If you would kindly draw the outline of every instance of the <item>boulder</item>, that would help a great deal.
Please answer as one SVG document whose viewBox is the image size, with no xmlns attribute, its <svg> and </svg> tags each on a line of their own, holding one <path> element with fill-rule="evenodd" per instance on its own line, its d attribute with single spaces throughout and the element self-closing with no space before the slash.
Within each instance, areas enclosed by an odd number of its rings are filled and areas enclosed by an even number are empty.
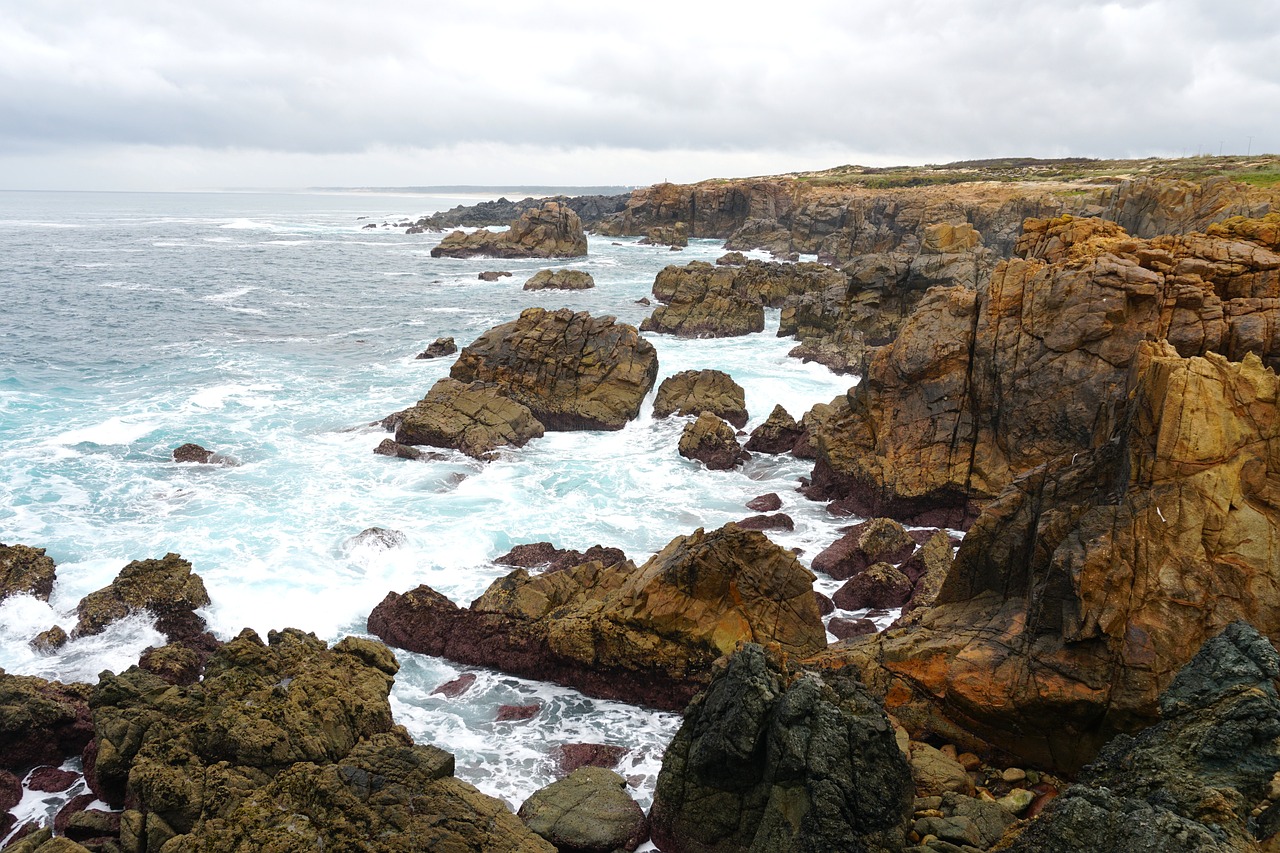
<svg viewBox="0 0 1280 853">
<path fill-rule="evenodd" d="M 827 624 L 827 630 L 839 640 L 844 640 L 859 636 L 876 633 L 878 629 L 872 619 L 864 618 L 853 619 L 841 617 L 833 617 Z"/>
<path fill-rule="evenodd" d="M 580 768 L 589 766 L 610 769 L 616 767 L 623 757 L 630 751 L 622 746 L 592 743 L 569 743 L 554 746 L 549 754 L 560 773 L 566 775 Z"/>
<path fill-rule="evenodd" d="M 135 613 L 146 612 L 155 617 L 157 629 L 168 636 L 171 642 L 185 642 L 203 647 L 207 645 L 205 621 L 194 611 L 211 603 L 201 577 L 194 573 L 191 564 L 176 554 L 170 553 L 159 559 L 136 560 L 126 565 L 109 585 L 84 597 L 77 606 L 78 621 L 70 635 L 75 638 L 99 634 L 111 623 Z"/>
<path fill-rule="evenodd" d="M 816 556 L 812 564 L 814 570 L 822 572 L 837 580 L 846 580 L 862 572 L 876 561 L 897 564 L 909 558 L 916 548 L 915 542 L 902 525 L 892 519 L 880 518 L 856 525 Z"/>
<path fill-rule="evenodd" d="M 776 513 L 751 516 L 737 522 L 739 527 L 749 530 L 776 530 L 791 531 L 795 529 L 794 520 L 788 515 L 784 513 Z"/>
<path fill-rule="evenodd" d="M 665 418 L 672 415 L 687 416 L 710 412 L 740 429 L 746 425 L 748 418 L 745 402 L 745 391 L 726 372 L 712 369 L 682 371 L 666 378 L 659 385 L 654 404 L 654 418 Z"/>
<path fill-rule="evenodd" d="M 648 822 L 642 809 L 626 792 L 626 780 L 611 770 L 586 765 L 575 770 L 566 777 L 534 792 L 520 807 L 518 816 L 530 830 L 553 844 L 557 850 L 578 853 L 612 853 L 617 850 L 634 851 L 648 836 Z"/>
<path fill-rule="evenodd" d="M 505 446 L 519 447 L 544 434 L 543 426 L 525 406 L 505 396 L 493 385 L 477 381 L 466 383 L 450 378 L 443 378 L 436 383 L 422 400 L 402 413 L 396 431 L 395 442 L 400 445 L 423 445 L 455 449 L 475 459 L 490 460 L 496 457 L 498 448 Z"/>
<path fill-rule="evenodd" d="M 45 549 L 18 544 L 8 546 L 0 542 L 0 600 L 16 594 L 25 594 L 47 601 L 52 591 L 56 570 L 54 561 L 45 554 Z"/>
<path fill-rule="evenodd" d="M 189 463 L 204 464 L 228 467 L 234 467 L 240 464 L 235 458 L 219 454 L 194 443 L 187 443 L 175 448 L 172 452 L 173 461 L 180 463 Z"/>
<path fill-rule="evenodd" d="M 679 442 L 679 452 L 682 457 L 701 462 L 708 468 L 714 470 L 730 470 L 750 457 L 739 445 L 733 428 L 714 414 L 705 411 L 694 421 L 686 424 Z"/>
<path fill-rule="evenodd" d="M 953 563 L 953 543 L 946 531 L 936 531 L 911 558 L 898 567 L 913 583 L 910 599 L 904 606 L 904 614 L 923 608 L 931 607 L 935 603 Z"/>
<path fill-rule="evenodd" d="M 635 328 L 607 316 L 596 318 L 585 312 L 531 308 L 522 312 L 518 320 L 492 328 L 462 350 L 449 375 L 464 384 L 479 381 L 493 384 L 498 392 L 527 407 L 535 418 L 548 430 L 619 429 L 638 415 L 643 400 L 656 382 L 658 363 L 655 347 L 639 336 Z"/>
<path fill-rule="evenodd" d="M 709 680 L 711 663 L 743 641 L 774 643 L 791 655 L 808 654 L 825 647 L 825 635 L 812 589 L 812 576 L 792 555 L 760 534 L 729 524 L 719 530 L 678 537 L 638 569 L 629 562 L 607 568 L 597 561 L 535 576 L 520 568 L 493 583 L 469 608 L 462 609 L 425 585 L 404 594 L 391 593 L 370 613 L 369 630 L 394 646 L 572 686 L 589 694 L 671 709 L 679 708 Z"/>
<path fill-rule="evenodd" d="M 988 506 L 963 541 L 934 604 L 905 626 L 853 644 L 827 663 L 853 666 L 888 700 L 889 710 L 919 737 L 927 732 L 976 751 L 998 748 L 1025 764 L 1074 772 L 1115 734 L 1142 729 L 1159 719 L 1158 696 L 1204 641 L 1238 618 L 1247 620 L 1269 636 L 1280 636 L 1280 562 L 1280 503 L 1271 497 L 1280 462 L 1280 379 L 1253 354 L 1235 363 L 1217 354 L 1184 359 L 1168 343 L 1141 343 L 1109 440 L 1098 448 L 1066 455 L 1019 478 Z"/>
<path fill-rule="evenodd" d="M 965 769 L 955 758 L 928 744 L 913 741 L 910 745 L 910 766 L 917 796 L 925 797 L 940 795 L 946 792 L 954 792 L 966 795 L 973 795 L 974 785 Z"/>
<path fill-rule="evenodd" d="M 121 814 L 120 847 L 128 853 L 141 853 L 167 844 L 175 849 L 344 849 L 382 852 L 416 847 L 443 849 L 552 850 L 530 835 L 499 802 L 452 778 L 453 756 L 431 746 L 415 745 L 392 720 L 388 696 L 398 664 L 385 645 L 349 637 L 330 648 L 313 636 L 289 629 L 271 633 L 267 644 L 247 629 L 211 656 L 203 681 L 189 687 L 171 686 L 139 668 L 103 676 L 92 698 L 97 749 L 90 781 L 98 798 L 127 807 Z"/>
<path fill-rule="evenodd" d="M 55 793 L 67 790 L 81 778 L 81 774 L 48 765 L 34 769 L 31 773 L 28 780 L 28 785 L 31 790 L 51 793 Z"/>
<path fill-rule="evenodd" d="M 374 454 L 395 458 L 418 460 L 427 455 L 422 451 L 408 445 L 399 443 L 390 437 L 380 442 L 374 449 Z"/>
<path fill-rule="evenodd" d="M 470 233 L 455 231 L 445 236 L 439 245 L 431 250 L 431 257 L 466 258 L 480 256 L 500 258 L 546 258 L 586 256 L 588 251 L 587 239 L 580 218 L 571 208 L 554 201 L 548 201 L 539 207 L 526 210 L 518 219 L 512 221 L 506 232 L 493 232 L 483 229 Z"/>
<path fill-rule="evenodd" d="M 914 584 L 898 569 L 889 563 L 877 562 L 851 578 L 832 595 L 833 601 L 841 609 L 852 610 L 901 607 L 908 601 Z"/>
<path fill-rule="evenodd" d="M 745 447 L 748 451 L 770 454 L 777 454 L 791 451 L 795 446 L 803 431 L 801 427 L 781 405 L 776 405 L 767 419 L 752 431 Z"/>
<path fill-rule="evenodd" d="M 593 288 L 595 284 L 593 277 L 586 271 L 570 269 L 555 270 L 545 269 L 540 271 L 526 281 L 523 286 L 523 290 L 541 290 L 546 289 L 569 290 L 581 290 Z"/>
<path fill-rule="evenodd" d="M 453 337 L 440 337 L 434 341 L 422 352 L 415 359 L 432 359 L 447 356 L 457 352 L 457 347 Z"/>
<path fill-rule="evenodd" d="M 84 684 L 64 684 L 32 676 L 9 675 L 0 670 L 0 768 L 22 776 L 31 768 L 41 765 L 59 765 L 68 758 L 80 754 L 94 734 L 88 704 L 91 688 Z"/>
<path fill-rule="evenodd" d="M 1277 695 L 1280 658 L 1272 644 L 1247 623 L 1235 622 L 1207 642 L 1178 673 L 1160 698 L 1161 721 L 1135 736 L 1122 735 L 1112 740 L 1080 775 L 1078 783 L 1056 798 L 1008 849 L 1017 853 L 1081 853 L 1098 850 L 1203 851 L 1271 850 L 1279 839 L 1273 779 L 1280 770 L 1280 699 Z"/>
<path fill-rule="evenodd" d="M 688 246 L 689 233 L 687 223 L 678 222 L 668 226 L 660 226 L 648 229 L 644 238 L 639 242 L 643 245 L 667 245 L 673 247 L 684 247 Z"/>
<path fill-rule="evenodd" d="M 851 678 L 824 679 L 806 670 L 786 672 L 757 645 L 747 644 L 729 659 L 710 684 L 686 709 L 683 723 L 665 753 L 650 815 L 653 841 L 666 853 L 718 850 L 802 851 L 833 850 L 900 851 L 913 803 L 910 769 L 896 742 L 892 725 L 876 702 Z"/>
<path fill-rule="evenodd" d="M 57 625 L 39 633 L 28 643 L 32 649 L 45 654 L 54 652 L 66 644 L 70 639 L 65 630 Z"/>
<path fill-rule="evenodd" d="M 508 277 L 512 276 L 512 273 L 508 271 L 483 271 L 476 276 L 480 280 L 488 282 L 496 282 L 502 277 Z"/>
<path fill-rule="evenodd" d="M 766 493 L 750 500 L 745 504 L 746 508 L 759 512 L 772 512 L 782 508 L 782 501 L 779 495 L 775 493 Z"/>
<path fill-rule="evenodd" d="M 585 553 L 572 549 L 559 549 L 547 541 L 517 545 L 507 553 L 494 559 L 496 564 L 526 568 L 539 568 L 546 572 L 560 571 L 594 561 L 599 561 L 605 568 L 627 562 L 626 556 L 620 549 L 598 545 L 590 546 Z"/>
</svg>

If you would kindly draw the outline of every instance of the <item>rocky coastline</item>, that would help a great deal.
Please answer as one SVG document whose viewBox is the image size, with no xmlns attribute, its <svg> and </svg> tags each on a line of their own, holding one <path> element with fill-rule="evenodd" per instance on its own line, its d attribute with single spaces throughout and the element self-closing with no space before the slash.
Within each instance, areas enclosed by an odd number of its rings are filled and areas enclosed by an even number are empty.
<svg viewBox="0 0 1280 853">
<path fill-rule="evenodd" d="M 554 430 L 616 431 L 638 416 L 654 388 L 653 417 L 684 419 L 680 463 L 730 472 L 753 454 L 790 454 L 814 464 L 798 491 L 851 523 L 806 565 L 763 532 L 789 523 L 778 495 L 762 495 L 743 508 L 767 514 L 679 536 L 639 566 L 607 543 L 580 553 L 529 543 L 494 561 L 512 569 L 466 606 L 425 585 L 390 592 L 368 616 L 368 634 L 328 643 L 293 628 L 216 638 L 199 613 L 211 600 L 197 569 L 177 554 L 135 560 L 78 604 L 76 626 L 30 637 L 34 649 L 50 649 L 138 614 L 152 619 L 165 642 L 91 685 L 0 673 L 0 797 L 11 810 L 27 791 L 84 789 L 50 825 L 1 826 L 4 848 L 22 853 L 280 850 L 633 850 L 649 839 L 664 853 L 720 851 L 1268 851 L 1280 849 L 1280 212 L 1280 195 L 1229 180 L 1136 176 L 1082 187 L 985 182 L 892 188 L 831 184 L 791 177 L 652 186 L 625 197 L 490 203 L 419 221 L 418 230 L 516 220 L 510 231 L 449 235 L 432 256 L 561 257 L 587 253 L 585 230 L 664 243 L 716 238 L 728 248 L 818 259 L 766 261 L 739 255 L 663 269 L 653 282 L 654 312 L 638 327 L 583 311 L 531 308 L 474 339 L 420 401 L 381 422 L 395 434 L 376 452 L 413 460 L 431 446 L 490 462 Z M 647 814 L 631 799 L 607 744 L 565 744 L 561 778 L 513 809 L 456 778 L 448 744 L 417 744 L 391 714 L 397 648 L 574 687 L 586 694 L 684 713 Z M 859 376 L 847 393 L 801 414 L 777 407 L 749 437 L 743 389 L 721 370 L 662 372 L 662 335 L 721 337 L 761 331 L 765 309 L 778 310 L 795 356 Z M 58 569 L 40 546 L 0 544 L 0 596 L 50 597 Z M 832 613 L 837 609 L 894 613 L 889 628 Z M 814 590 L 817 574 L 842 584 L 830 599 Z M 452 339 L 432 345 L 432 357 L 454 356 Z M 448 682 L 438 692 L 459 696 L 469 685 Z"/>
</svg>

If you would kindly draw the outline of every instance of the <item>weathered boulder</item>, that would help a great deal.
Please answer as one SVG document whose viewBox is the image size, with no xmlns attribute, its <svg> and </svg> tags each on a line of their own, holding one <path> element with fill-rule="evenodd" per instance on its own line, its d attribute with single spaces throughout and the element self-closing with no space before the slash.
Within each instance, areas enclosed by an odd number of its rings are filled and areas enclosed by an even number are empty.
<svg viewBox="0 0 1280 853">
<path fill-rule="evenodd" d="M 383 853 L 418 845 L 446 849 L 551 850 L 529 835 L 502 805 L 452 778 L 453 756 L 433 747 L 413 745 L 405 732 L 392 722 L 388 696 L 398 664 L 385 645 L 349 637 L 330 648 L 314 637 L 291 629 L 270 634 L 266 645 L 250 630 L 227 643 L 210 658 L 203 681 L 189 687 L 172 686 L 139 668 L 103 677 L 92 697 L 97 753 L 89 778 L 97 797 L 126 807 L 121 816 L 120 847 L 128 853 L 170 848 L 197 850 L 336 848 Z"/>
<path fill-rule="evenodd" d="M 415 406 L 402 412 L 395 434 L 395 443 L 402 445 L 423 445 L 456 449 L 473 458 L 488 460 L 495 458 L 497 449 L 504 446 L 519 447 L 544 434 L 543 425 L 535 418 L 527 407 L 505 396 L 493 385 L 478 381 L 466 383 L 450 378 L 443 378 L 437 382 Z"/>
<path fill-rule="evenodd" d="M 619 429 L 637 416 L 644 398 L 656 382 L 658 362 L 654 345 L 640 337 L 635 328 L 607 316 L 596 318 L 585 312 L 532 308 L 524 310 L 517 320 L 490 329 L 462 350 L 449 375 L 458 382 L 491 382 L 500 393 L 527 407 L 546 430 Z"/>
<path fill-rule="evenodd" d="M 694 421 L 686 424 L 679 442 L 679 452 L 682 457 L 701 462 L 711 470 L 730 470 L 750 457 L 738 443 L 734 429 L 724 421 L 710 412 L 704 412 Z"/>
<path fill-rule="evenodd" d="M 593 288 L 595 284 L 593 277 L 588 273 L 581 270 L 567 269 L 556 270 L 544 269 L 529 278 L 523 285 L 524 290 L 558 289 L 563 290 L 580 290 Z"/>
<path fill-rule="evenodd" d="M 910 766 L 917 796 L 929 796 L 940 795 L 948 791 L 968 795 L 974 794 L 974 785 L 964 768 L 955 758 L 928 744 L 913 741 L 910 745 Z"/>
<path fill-rule="evenodd" d="M 776 405 L 765 421 L 752 431 L 745 446 L 747 451 L 769 454 L 777 454 L 792 451 L 804 430 L 781 405 Z"/>
<path fill-rule="evenodd" d="M 483 271 L 476 276 L 480 280 L 488 282 L 496 282 L 502 277 L 511 277 L 512 273 L 508 271 Z"/>
<path fill-rule="evenodd" d="M 812 562 L 812 568 L 838 580 L 846 580 L 862 572 L 869 566 L 878 562 L 898 564 L 910 557 L 916 548 L 916 543 L 901 524 L 891 519 L 878 518 L 854 526 L 833 543 L 815 556 Z"/>
<path fill-rule="evenodd" d="M 879 562 L 854 575 L 832 596 L 833 601 L 840 609 L 851 610 L 902 607 L 910 598 L 913 586 L 911 580 L 897 568 L 889 563 Z"/>
<path fill-rule="evenodd" d="M 611 770 L 588 765 L 571 772 L 567 777 L 537 790 L 519 807 L 518 816 L 530 830 L 554 845 L 557 850 L 575 853 L 613 853 L 618 850 L 633 851 L 648 837 L 648 822 L 643 810 L 626 792 L 626 780 Z"/>
<path fill-rule="evenodd" d="M 79 754 L 94 734 L 87 701 L 91 690 L 89 685 L 75 683 L 65 684 L 32 676 L 11 675 L 0 670 L 0 768 L 21 775 L 31 768 L 41 765 L 59 765 L 68 758 Z"/>
<path fill-rule="evenodd" d="M 746 502 L 745 506 L 749 509 L 759 512 L 772 512 L 782 508 L 782 501 L 779 495 L 775 493 L 767 493 L 758 496 Z"/>
<path fill-rule="evenodd" d="M 453 337 L 439 337 L 428 346 L 425 350 L 415 357 L 417 359 L 430 359 L 447 356 L 457 352 L 457 347 Z"/>
<path fill-rule="evenodd" d="M 53 559 L 45 555 L 45 548 L 36 548 L 20 544 L 8 545 L 0 543 L 0 600 L 16 594 L 26 594 L 47 601 L 51 593 L 56 573 L 56 567 Z"/>
<path fill-rule="evenodd" d="M 575 196 L 560 196 L 536 198 L 528 197 L 518 201 L 512 201 L 505 198 L 479 202 L 473 205 L 462 205 L 418 219 L 406 233 L 420 233 L 430 230 L 438 231 L 467 226 L 503 226 L 529 210 L 539 208 L 548 201 L 554 201 L 573 210 L 587 227 L 599 221 L 602 217 L 619 212 L 624 209 L 630 193 L 608 196 L 594 194 Z"/>
<path fill-rule="evenodd" d="M 606 568 L 627 562 L 626 555 L 620 549 L 598 545 L 590 546 L 584 553 L 573 549 L 559 549 L 549 542 L 540 542 L 516 545 L 509 552 L 494 559 L 496 564 L 525 568 L 539 568 L 546 572 L 560 571 L 591 562 L 597 561 Z"/>
<path fill-rule="evenodd" d="M 729 273 L 733 268 L 716 268 L 701 262 L 694 262 L 707 269 L 697 271 L 706 274 L 697 276 L 687 275 L 680 278 L 679 283 L 669 290 L 659 287 L 671 267 L 659 274 L 654 286 L 654 294 L 663 304 L 656 306 L 649 317 L 642 322 L 640 330 L 671 334 L 682 337 L 701 338 L 734 337 L 764 331 L 764 312 L 763 305 L 730 291 L 727 286 L 721 289 L 714 280 L 714 275 Z"/>
<path fill-rule="evenodd" d="M 502 258 L 542 258 L 587 256 L 587 241 L 580 218 L 571 208 L 554 201 L 548 201 L 539 207 L 526 210 L 518 219 L 511 221 L 509 229 L 504 232 L 493 232 L 483 229 L 470 233 L 455 231 L 447 235 L 431 252 L 432 257 L 466 258 L 480 256 Z"/>
<path fill-rule="evenodd" d="M 375 447 L 373 452 L 378 455 L 411 460 L 419 460 L 428 455 L 414 447 L 396 442 L 393 438 L 385 438 Z"/>
<path fill-rule="evenodd" d="M 186 443 L 172 450 L 173 461 L 180 463 L 189 463 L 204 464 L 227 467 L 234 467 L 240 464 L 235 458 L 214 452 L 194 443 Z"/>
<path fill-rule="evenodd" d="M 521 568 L 498 580 L 466 610 L 426 586 L 386 597 L 369 616 L 369 630 L 394 646 L 570 685 L 590 694 L 677 709 L 708 681 L 711 663 L 741 641 L 775 643 L 792 655 L 807 654 L 825 647 L 825 635 L 812 589 L 812 576 L 791 553 L 771 543 L 764 535 L 729 524 L 719 530 L 678 537 L 638 569 L 629 562 L 606 568 L 597 561 L 555 572 L 531 575 Z"/>
<path fill-rule="evenodd" d="M 78 622 L 70 634 L 74 638 L 100 634 L 109 624 L 134 613 L 147 612 L 155 617 L 157 628 L 173 642 L 189 642 L 201 646 L 206 645 L 206 623 L 195 611 L 211 603 L 200 576 L 194 573 L 190 563 L 173 552 L 160 559 L 135 560 L 126 565 L 109 585 L 84 597 L 77 606 Z"/>
<path fill-rule="evenodd" d="M 1206 643 L 1160 696 L 1161 721 L 1134 737 L 1122 735 L 1115 738 L 1081 774 L 1078 783 L 1052 802 L 1008 849 L 1017 853 L 1080 853 L 1102 850 L 1196 851 L 1261 851 L 1274 849 L 1278 824 L 1273 781 L 1280 770 L 1280 699 L 1277 695 L 1280 659 L 1271 643 L 1248 624 L 1236 621 Z"/>
<path fill-rule="evenodd" d="M 911 774 L 885 713 L 853 678 L 822 679 L 813 672 L 785 672 L 757 644 L 744 645 L 686 710 L 684 722 L 665 753 L 650 815 L 653 840 L 666 853 L 736 851 L 900 850 L 913 803 Z"/>
<path fill-rule="evenodd" d="M 673 415 L 698 415 L 704 412 L 711 412 L 739 429 L 747 424 L 748 414 L 745 404 L 745 391 L 726 372 L 712 369 L 682 371 L 663 380 L 659 386 L 654 403 L 654 418 L 664 418 Z"/>
<path fill-rule="evenodd" d="M 1131 371 L 1131 388 L 1117 414 L 1112 440 L 1098 448 L 1064 456 L 1018 479 L 990 504 L 966 537 L 933 605 L 910 624 L 854 644 L 826 662 L 854 666 L 888 701 L 889 710 L 915 733 L 929 732 L 970 748 L 998 748 L 1034 766 L 1076 770 L 1117 732 L 1135 731 L 1157 720 L 1157 697 L 1205 639 L 1236 619 L 1246 619 L 1270 636 L 1280 636 L 1280 502 L 1273 497 L 1280 468 L 1280 380 L 1253 355 L 1234 363 L 1218 355 L 1183 359 L 1167 344 L 1143 343 Z"/>
<path fill-rule="evenodd" d="M 684 247 L 688 245 L 689 234 L 687 225 L 681 221 L 668 226 L 660 226 L 649 229 L 640 243 L 647 245 L 666 245 L 674 247 Z"/>
</svg>

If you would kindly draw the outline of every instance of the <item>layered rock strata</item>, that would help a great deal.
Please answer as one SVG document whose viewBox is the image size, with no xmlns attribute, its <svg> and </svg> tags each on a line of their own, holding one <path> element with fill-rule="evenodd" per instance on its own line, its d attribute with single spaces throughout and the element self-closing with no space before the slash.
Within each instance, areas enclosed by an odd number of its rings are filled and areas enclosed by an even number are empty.
<svg viewBox="0 0 1280 853">
<path fill-rule="evenodd" d="M 825 636 L 812 588 L 812 576 L 792 555 L 756 532 L 744 531 L 731 524 L 719 530 L 680 536 L 638 569 L 629 561 L 606 569 L 598 561 L 535 576 L 520 568 L 499 580 L 465 610 L 425 585 L 403 594 L 391 593 L 369 615 L 369 630 L 394 646 L 573 686 L 589 694 L 673 709 L 682 707 L 709 680 L 711 663 L 743 641 L 773 643 L 793 655 L 811 653 L 825 647 Z"/>
</svg>

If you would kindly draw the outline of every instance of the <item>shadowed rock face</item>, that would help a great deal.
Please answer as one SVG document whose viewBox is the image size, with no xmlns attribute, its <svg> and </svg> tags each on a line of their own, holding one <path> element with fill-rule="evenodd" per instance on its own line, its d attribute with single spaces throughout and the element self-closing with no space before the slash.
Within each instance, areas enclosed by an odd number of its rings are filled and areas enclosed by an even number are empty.
<svg viewBox="0 0 1280 853">
<path fill-rule="evenodd" d="M 587 255 L 587 242 L 580 218 L 571 208 L 552 201 L 523 212 L 519 218 L 511 222 L 509 230 L 495 233 L 484 229 L 468 234 L 461 231 L 455 231 L 446 236 L 439 245 L 431 250 L 431 257 L 466 258 L 480 256 L 500 258 L 530 258 L 581 257 Z"/>
<path fill-rule="evenodd" d="M 1280 380 L 1253 355 L 1234 363 L 1217 354 L 1183 359 L 1168 343 L 1139 345 L 1111 436 L 1103 446 L 1056 458 L 1015 481 L 987 508 L 969 532 L 932 608 L 911 615 L 915 626 L 890 631 L 827 656 L 827 664 L 856 666 L 908 728 L 980 748 L 994 746 L 1032 764 L 1075 770 L 1116 732 L 1133 731 L 1157 720 L 1157 696 L 1205 640 L 1236 619 L 1246 619 L 1268 636 L 1280 635 Z"/>
<path fill-rule="evenodd" d="M 901 850 L 912 803 L 912 775 L 882 708 L 852 679 L 838 677 L 828 682 L 811 672 L 786 673 L 756 644 L 744 645 L 686 710 L 684 722 L 665 754 L 650 816 L 653 841 L 669 853 L 733 851 Z"/>
<path fill-rule="evenodd" d="M 1078 783 L 1053 802 L 1009 848 L 1017 853 L 1081 853 L 1100 850 L 1148 850 L 1163 853 L 1194 851 L 1200 853 L 1270 849 L 1280 825 L 1280 808 L 1273 801 L 1273 779 L 1280 767 L 1280 703 L 1276 688 L 1280 659 L 1271 643 L 1246 623 L 1234 622 L 1204 645 L 1159 698 L 1163 720 L 1134 737 L 1120 736 L 1108 744 L 1081 776 Z M 1255 820 L 1250 815 L 1257 808 L 1265 809 Z"/>
<path fill-rule="evenodd" d="M 1208 234 L 1140 240 L 1128 237 L 1115 225 L 1063 219 L 1028 223 L 1019 247 L 1028 257 L 1002 262 L 976 292 L 961 287 L 930 289 L 893 343 L 874 351 L 861 384 L 815 413 L 813 439 L 817 456 L 810 497 L 844 499 L 857 514 L 911 517 L 930 510 L 950 512 L 953 524 L 963 522 L 1020 475 L 1059 456 L 1095 449 L 1110 440 L 1140 343 L 1164 337 L 1185 357 L 1219 352 L 1236 361 L 1253 352 L 1272 364 L 1280 354 L 1280 256 L 1266 240 L 1267 221 L 1228 220 Z"/>
<path fill-rule="evenodd" d="M 490 329 L 461 351 L 449 375 L 464 384 L 477 381 L 491 384 L 501 394 L 527 407 L 535 418 L 549 430 L 618 430 L 638 415 L 642 401 L 657 380 L 658 360 L 654 346 L 640 337 L 634 327 L 617 322 L 613 317 L 593 317 L 585 312 L 532 308 L 524 310 L 517 320 Z"/>
<path fill-rule="evenodd" d="M 812 589 L 812 576 L 789 552 L 771 543 L 764 535 L 730 526 L 677 538 L 639 569 L 629 562 L 606 568 L 597 562 L 534 576 L 521 568 L 498 580 L 466 610 L 427 587 L 387 596 L 369 616 L 369 630 L 395 646 L 575 686 L 589 694 L 678 709 L 708 680 L 711 663 L 743 641 L 776 643 L 790 654 L 809 654 L 825 646 L 825 634 Z"/>
</svg>

